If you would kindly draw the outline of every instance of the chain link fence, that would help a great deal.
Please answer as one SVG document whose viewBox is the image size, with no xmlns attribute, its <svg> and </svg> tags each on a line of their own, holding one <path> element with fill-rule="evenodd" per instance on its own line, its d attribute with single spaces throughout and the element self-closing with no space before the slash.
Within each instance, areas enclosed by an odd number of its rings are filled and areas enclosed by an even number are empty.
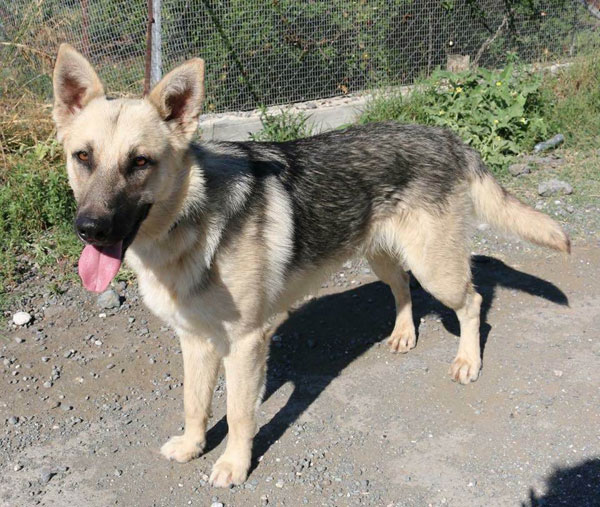
<svg viewBox="0 0 600 507">
<path fill-rule="evenodd" d="M 580 53 L 600 48 L 600 0 L 302 0 L 151 0 L 154 10 L 154 68 L 169 69 L 188 58 L 200 55 L 207 63 L 207 96 L 205 112 L 220 112 L 252 109 L 262 104 L 273 105 L 331 97 L 384 86 L 408 84 L 437 67 L 474 65 L 500 68 L 510 53 L 525 62 L 558 62 Z M 58 44 L 66 40 L 85 53 L 96 66 L 108 89 L 113 94 L 138 94 L 143 90 L 148 45 L 149 7 L 146 2 L 125 0 L 0 0 L 0 67 L 0 79 L 13 79 L 16 86 L 22 86 L 49 97 L 51 93 L 49 73 Z"/>
</svg>

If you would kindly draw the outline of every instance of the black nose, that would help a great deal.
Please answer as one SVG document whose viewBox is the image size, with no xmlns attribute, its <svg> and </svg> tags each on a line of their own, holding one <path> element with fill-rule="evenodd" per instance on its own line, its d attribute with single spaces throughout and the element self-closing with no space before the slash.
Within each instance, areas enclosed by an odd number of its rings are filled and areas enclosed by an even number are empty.
<svg viewBox="0 0 600 507">
<path fill-rule="evenodd" d="M 110 236 L 111 230 L 111 221 L 107 219 L 87 216 L 78 216 L 75 223 L 75 226 L 77 233 L 82 240 L 93 243 L 96 242 L 103 242 Z"/>
</svg>

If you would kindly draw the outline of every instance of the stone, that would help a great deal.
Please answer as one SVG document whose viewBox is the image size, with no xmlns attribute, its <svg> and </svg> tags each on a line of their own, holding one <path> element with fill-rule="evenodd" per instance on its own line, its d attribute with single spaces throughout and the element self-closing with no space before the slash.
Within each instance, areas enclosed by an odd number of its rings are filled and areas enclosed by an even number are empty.
<svg viewBox="0 0 600 507">
<path fill-rule="evenodd" d="M 107 309 L 118 308 L 120 305 L 120 299 L 118 294 L 113 289 L 109 289 L 104 292 L 98 296 L 97 303 L 101 308 Z"/>
<path fill-rule="evenodd" d="M 570 184 L 561 180 L 556 179 L 552 179 L 540 183 L 538 187 L 538 195 L 546 197 L 556 195 L 569 195 L 573 193 L 573 189 Z"/>
<path fill-rule="evenodd" d="M 56 474 L 57 473 L 51 470 L 45 469 L 41 471 L 40 476 L 40 482 L 43 484 L 47 484 Z"/>
<path fill-rule="evenodd" d="M 21 311 L 17 312 L 13 315 L 13 322 L 14 324 L 19 326 L 23 326 L 31 322 L 32 318 L 31 314 L 27 312 Z"/>
<path fill-rule="evenodd" d="M 527 174 L 531 173 L 531 168 L 529 164 L 525 163 L 520 163 L 516 164 L 512 164 L 508 169 L 508 170 L 512 176 L 518 176 L 523 174 Z"/>
</svg>

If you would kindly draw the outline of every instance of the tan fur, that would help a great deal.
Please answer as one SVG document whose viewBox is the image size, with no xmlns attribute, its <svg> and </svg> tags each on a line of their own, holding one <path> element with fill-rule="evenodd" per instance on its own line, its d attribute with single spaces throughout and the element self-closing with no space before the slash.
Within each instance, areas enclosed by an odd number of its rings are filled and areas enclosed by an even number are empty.
<svg viewBox="0 0 600 507">
<path fill-rule="evenodd" d="M 538 243 L 568 252 L 568 239 L 551 219 L 530 209 L 507 194 L 490 178 L 475 177 L 455 190 L 444 210 L 429 211 L 419 205 L 416 191 L 397 204 L 377 204 L 368 231 L 352 245 L 316 266 L 306 266 L 286 274 L 293 248 L 293 222 L 289 196 L 275 179 L 267 184 L 261 239 L 257 217 L 246 220 L 234 236 L 224 241 L 218 215 L 198 223 L 173 225 L 181 211 L 204 203 L 206 186 L 194 156 L 187 151 L 202 106 L 204 63 L 197 59 L 174 70 L 143 100 L 106 100 L 99 80 L 89 63 L 70 46 L 62 45 L 59 52 L 54 77 L 56 124 L 66 152 L 69 179 L 80 207 L 103 209 L 117 191 L 126 195 L 133 188 L 154 203 L 124 258 L 137 274 L 140 292 L 150 309 L 178 332 L 183 353 L 185 433 L 170 439 L 160 450 L 165 457 L 185 463 L 203 452 L 212 396 L 220 364 L 224 364 L 227 381 L 227 415 L 229 434 L 226 449 L 214 466 L 210 480 L 213 485 L 225 487 L 245 481 L 250 465 L 252 442 L 256 428 L 256 409 L 263 393 L 269 340 L 274 325 L 270 320 L 308 292 L 349 257 L 365 254 L 377 276 L 390 285 L 396 302 L 396 322 L 388 343 L 394 352 L 406 352 L 416 344 L 407 268 L 433 296 L 456 311 L 461 327 L 459 350 L 450 370 L 452 378 L 464 384 L 477 379 L 481 364 L 479 345 L 479 313 L 482 299 L 472 286 L 467 237 L 469 218 L 474 212 L 489 222 Z M 135 147 L 159 162 L 152 170 L 126 179 L 118 170 L 122 160 Z M 74 164 L 72 154 L 86 146 L 90 142 L 98 165 L 93 174 Z M 228 198 L 242 202 L 244 197 L 233 190 Z"/>
<path fill-rule="evenodd" d="M 548 216 L 529 207 L 507 192 L 490 176 L 486 174 L 485 178 L 474 178 L 471 188 L 472 197 L 476 214 L 481 218 L 502 231 L 513 233 L 530 242 L 566 253 L 570 253 L 570 242 L 568 237 L 558 224 Z"/>
</svg>

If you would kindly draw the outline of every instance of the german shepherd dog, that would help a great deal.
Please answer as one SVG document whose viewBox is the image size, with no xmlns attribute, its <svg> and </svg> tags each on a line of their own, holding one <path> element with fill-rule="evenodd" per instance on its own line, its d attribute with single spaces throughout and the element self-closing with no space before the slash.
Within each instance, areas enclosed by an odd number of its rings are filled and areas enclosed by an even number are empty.
<svg viewBox="0 0 600 507">
<path fill-rule="evenodd" d="M 471 279 L 468 234 L 472 215 L 532 242 L 569 253 L 569 239 L 557 223 L 508 194 L 486 169 L 477 153 L 445 129 L 390 123 L 364 125 L 284 143 L 227 142 L 193 143 L 204 94 L 204 61 L 193 59 L 167 74 L 145 99 L 109 99 L 89 61 L 65 43 L 59 50 L 53 77 L 55 100 L 53 114 L 66 157 L 69 179 L 78 205 L 74 228 L 85 244 L 79 263 L 79 272 L 86 289 L 100 292 L 107 288 L 124 258 L 137 274 L 140 292 L 149 308 L 177 331 L 183 351 L 185 432 L 170 439 L 160 450 L 165 457 L 184 463 L 202 454 L 213 391 L 221 362 L 226 372 L 228 439 L 225 451 L 213 466 L 210 483 L 222 487 L 241 483 L 248 477 L 257 412 L 264 387 L 271 321 L 350 257 L 365 255 L 375 274 L 391 287 L 396 303 L 395 325 L 388 342 L 392 351 L 405 353 L 416 345 L 407 268 L 427 291 L 457 313 L 461 331 L 458 352 L 450 367 L 450 377 L 464 385 L 477 379 L 481 365 L 479 336 L 481 296 L 475 291 Z"/>
</svg>

